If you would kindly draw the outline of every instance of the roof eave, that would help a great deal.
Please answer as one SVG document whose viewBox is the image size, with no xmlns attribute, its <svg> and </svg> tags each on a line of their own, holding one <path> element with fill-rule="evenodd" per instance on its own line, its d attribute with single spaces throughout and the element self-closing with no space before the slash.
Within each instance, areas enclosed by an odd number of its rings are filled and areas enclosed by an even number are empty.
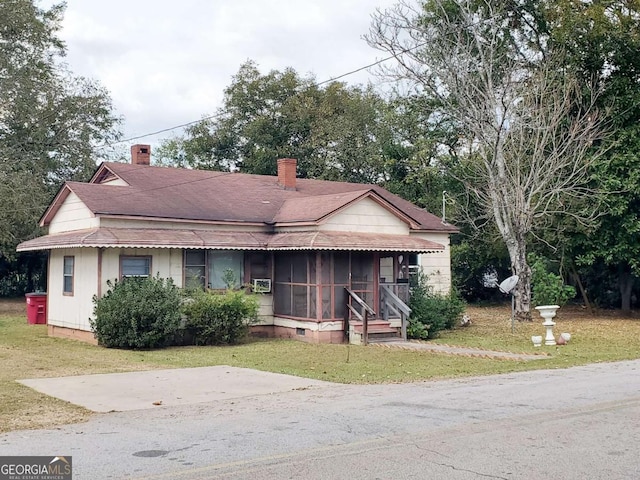
<svg viewBox="0 0 640 480">
<path fill-rule="evenodd" d="M 66 183 L 61 186 L 53 200 L 39 219 L 38 223 L 40 227 L 44 227 L 48 226 L 52 219 L 60 208 L 62 204 L 71 192 L 70 186 Z"/>
</svg>

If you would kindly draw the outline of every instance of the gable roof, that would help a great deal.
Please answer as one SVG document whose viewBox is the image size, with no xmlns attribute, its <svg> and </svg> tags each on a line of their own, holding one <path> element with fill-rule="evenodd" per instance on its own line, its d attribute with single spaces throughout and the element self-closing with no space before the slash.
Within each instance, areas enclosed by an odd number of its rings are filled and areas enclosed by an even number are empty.
<svg viewBox="0 0 640 480">
<path fill-rule="evenodd" d="M 89 183 L 67 182 L 41 219 L 41 226 L 48 225 L 62 202 L 69 192 L 74 192 L 94 215 L 165 219 L 269 225 L 281 223 L 316 222 L 367 195 L 409 223 L 413 230 L 457 232 L 458 228 L 441 222 L 440 218 L 424 210 L 376 185 L 306 179 L 296 179 L 296 190 L 285 190 L 278 185 L 277 177 L 272 176 L 148 166 L 118 163 L 102 163 Z M 129 186 L 100 184 L 99 182 L 119 178 Z"/>
</svg>

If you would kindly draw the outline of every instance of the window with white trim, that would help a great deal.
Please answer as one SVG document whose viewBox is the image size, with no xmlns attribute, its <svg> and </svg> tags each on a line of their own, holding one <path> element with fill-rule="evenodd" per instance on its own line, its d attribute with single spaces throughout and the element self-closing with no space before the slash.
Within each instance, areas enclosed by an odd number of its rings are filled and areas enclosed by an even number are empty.
<svg viewBox="0 0 640 480">
<path fill-rule="evenodd" d="M 73 295 L 74 291 L 74 266 L 75 256 L 64 256 L 63 261 L 63 295 Z"/>
</svg>

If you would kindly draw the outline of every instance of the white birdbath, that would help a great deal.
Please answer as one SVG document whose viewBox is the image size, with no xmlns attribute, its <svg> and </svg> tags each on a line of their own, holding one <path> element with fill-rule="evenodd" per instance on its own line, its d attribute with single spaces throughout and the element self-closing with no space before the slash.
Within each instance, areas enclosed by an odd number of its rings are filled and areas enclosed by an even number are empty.
<svg viewBox="0 0 640 480">
<path fill-rule="evenodd" d="M 539 312 L 541 316 L 544 320 L 543 325 L 546 328 L 545 345 L 556 345 L 555 337 L 552 330 L 556 323 L 551 320 L 555 317 L 557 309 L 560 308 L 558 305 L 544 305 L 535 307 Z"/>
</svg>

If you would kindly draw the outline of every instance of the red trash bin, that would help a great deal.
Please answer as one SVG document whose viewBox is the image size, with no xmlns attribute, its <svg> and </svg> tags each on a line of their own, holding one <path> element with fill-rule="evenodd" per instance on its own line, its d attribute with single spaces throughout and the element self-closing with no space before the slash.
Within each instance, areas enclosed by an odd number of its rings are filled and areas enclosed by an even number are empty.
<svg viewBox="0 0 640 480">
<path fill-rule="evenodd" d="M 46 324 L 47 322 L 46 308 L 47 294 L 45 293 L 28 293 L 24 296 L 26 297 L 27 311 L 27 316 L 28 324 Z"/>
</svg>

